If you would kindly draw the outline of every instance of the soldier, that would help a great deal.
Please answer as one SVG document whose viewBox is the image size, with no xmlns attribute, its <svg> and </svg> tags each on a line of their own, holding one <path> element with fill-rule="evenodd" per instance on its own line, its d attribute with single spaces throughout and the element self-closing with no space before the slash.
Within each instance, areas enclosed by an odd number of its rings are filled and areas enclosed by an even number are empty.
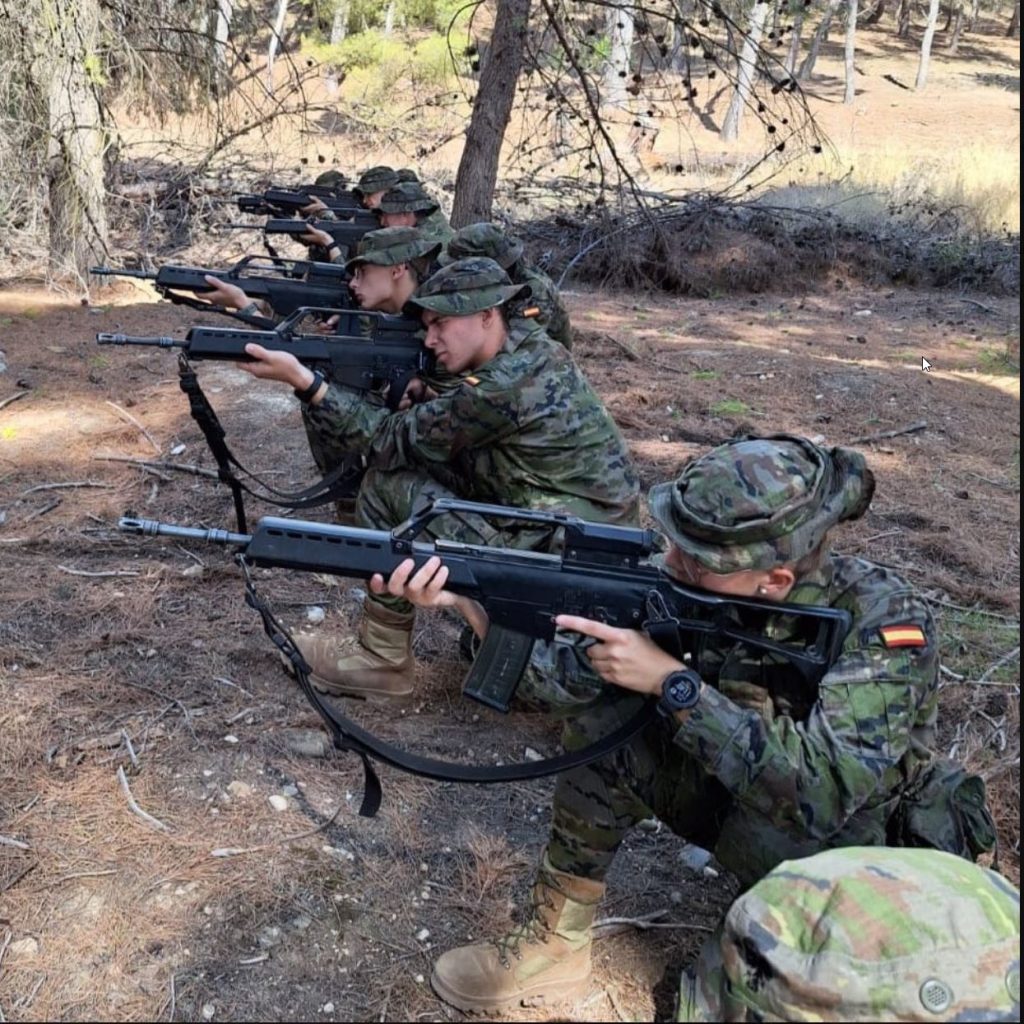
<svg viewBox="0 0 1024 1024">
<path fill-rule="evenodd" d="M 682 976 L 677 1020 L 686 1022 L 821 1021 L 1019 1021 L 1020 894 L 1002 875 L 936 850 L 873 848 L 836 849 L 781 864 L 733 903 L 716 934 L 706 944 L 696 965 Z"/>
<path fill-rule="evenodd" d="M 383 195 L 377 208 L 382 227 L 406 226 L 419 228 L 424 235 L 445 244 L 453 237 L 453 232 L 437 201 L 430 197 L 418 182 L 401 182 Z"/>
<path fill-rule="evenodd" d="M 454 262 L 425 281 L 410 301 L 422 312 L 426 339 L 442 370 L 459 380 L 437 396 L 420 390 L 412 407 L 394 414 L 377 398 L 328 384 L 288 354 L 246 346 L 256 362 L 242 365 L 255 376 L 285 381 L 309 407 L 308 423 L 342 449 L 366 451 L 368 466 L 356 503 L 356 522 L 374 529 L 393 529 L 425 498 L 451 497 L 563 511 L 607 522 L 636 522 L 639 484 L 625 444 L 612 419 L 564 348 L 527 320 L 508 324 L 503 307 L 523 292 L 493 260 L 477 259 Z M 341 645 L 330 636 L 296 638 L 318 686 L 329 692 L 378 700 L 403 699 L 413 692 L 414 666 L 411 650 L 413 608 L 403 600 L 381 595 L 367 599 L 359 635 Z M 430 526 L 432 535 L 468 542 L 547 551 L 555 541 L 553 530 L 517 523 L 503 530 L 473 516 L 445 516 Z"/>
<path fill-rule="evenodd" d="M 684 584 L 724 595 L 845 609 L 854 619 L 839 657 L 816 687 L 809 687 L 790 663 L 730 642 L 694 651 L 699 674 L 641 633 L 563 614 L 556 618 L 557 627 L 594 638 L 586 654 L 599 677 L 615 686 L 567 727 L 564 745 L 574 748 L 608 733 L 636 711 L 638 694 L 659 697 L 663 718 L 617 754 L 559 777 L 550 839 L 538 871 L 526 923 L 503 937 L 449 951 L 435 965 L 431 983 L 442 999 L 463 1010 L 495 1012 L 523 1002 L 557 999 L 585 984 L 590 975 L 591 926 L 614 855 L 633 824 L 655 815 L 683 837 L 708 849 L 747 886 L 784 860 L 838 845 L 929 845 L 970 857 L 994 846 L 994 828 L 984 800 L 984 783 L 932 755 L 937 704 L 938 644 L 934 622 L 925 603 L 895 573 L 861 559 L 828 553 L 829 528 L 864 514 L 874 491 L 874 478 L 857 451 L 821 447 L 799 437 L 781 435 L 728 442 L 690 463 L 676 481 L 652 488 L 649 507 L 670 543 L 664 567 Z M 405 596 L 420 606 L 457 606 L 480 636 L 486 631 L 486 616 L 473 602 L 443 592 L 446 572 L 434 558 L 410 579 L 411 561 L 399 567 L 388 582 L 372 580 L 371 590 Z M 766 625 L 766 634 L 785 637 L 784 618 Z"/>
<path fill-rule="evenodd" d="M 458 230 L 438 260 L 442 265 L 460 259 L 482 256 L 492 258 L 503 267 L 513 282 L 530 286 L 530 297 L 513 308 L 512 317 L 520 316 L 531 309 L 537 311 L 533 317 L 553 339 L 571 349 L 571 327 L 568 314 L 551 279 L 524 259 L 524 247 L 520 240 L 508 235 L 495 225 L 482 222 L 468 225 Z"/>
</svg>

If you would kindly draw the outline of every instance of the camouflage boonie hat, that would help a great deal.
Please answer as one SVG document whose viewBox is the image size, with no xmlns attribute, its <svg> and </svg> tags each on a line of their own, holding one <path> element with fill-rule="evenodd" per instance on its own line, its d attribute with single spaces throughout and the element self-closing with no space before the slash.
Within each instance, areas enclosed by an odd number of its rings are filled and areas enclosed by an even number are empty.
<svg viewBox="0 0 1024 1024">
<path fill-rule="evenodd" d="M 358 243 L 355 255 L 344 265 L 350 273 L 358 265 L 366 263 L 384 266 L 393 266 L 419 258 L 436 256 L 441 248 L 441 243 L 425 238 L 418 229 L 410 227 L 394 227 L 375 230 L 364 235 Z"/>
<path fill-rule="evenodd" d="M 733 903 L 721 927 L 703 950 L 695 969 L 682 975 L 678 1021 L 1019 1021 L 1020 1005 L 1020 894 L 1003 876 L 951 854 L 927 849 L 850 847 L 782 863 Z"/>
<path fill-rule="evenodd" d="M 396 183 L 409 182 L 419 183 L 420 180 L 417 173 L 410 168 L 401 168 L 396 171 Z"/>
<path fill-rule="evenodd" d="M 390 188 L 382 197 L 378 208 L 379 213 L 395 213 L 412 212 L 429 214 L 439 209 L 439 204 L 427 194 L 419 183 L 410 181 L 399 183 Z"/>
<path fill-rule="evenodd" d="M 454 262 L 435 273 L 423 283 L 409 301 L 414 305 L 444 315 L 464 316 L 499 306 L 518 295 L 529 294 L 529 285 L 514 285 L 504 270 L 493 260 L 486 258 L 473 258 Z"/>
<path fill-rule="evenodd" d="M 688 464 L 676 481 L 652 487 L 648 506 L 669 540 L 713 573 L 724 574 L 750 569 L 761 570 L 797 561 L 818 548 L 828 530 L 838 522 L 859 517 L 867 509 L 874 491 L 874 478 L 860 453 L 845 448 L 824 448 L 798 436 L 781 434 L 760 438 L 747 438 L 723 444 Z"/>
<path fill-rule="evenodd" d="M 386 191 L 396 185 L 399 180 L 394 168 L 381 165 L 370 168 L 362 173 L 353 189 L 355 193 L 362 195 Z"/>
<path fill-rule="evenodd" d="M 438 258 L 442 266 L 461 259 L 476 257 L 488 257 L 507 270 L 521 258 L 524 250 L 523 245 L 519 240 L 507 235 L 498 227 L 490 223 L 482 222 L 465 226 L 458 231 L 448 244 L 446 251 Z"/>
<path fill-rule="evenodd" d="M 337 189 L 345 186 L 346 182 L 345 176 L 339 170 L 333 169 L 320 174 L 314 179 L 314 184 L 318 186 L 333 188 Z"/>
</svg>

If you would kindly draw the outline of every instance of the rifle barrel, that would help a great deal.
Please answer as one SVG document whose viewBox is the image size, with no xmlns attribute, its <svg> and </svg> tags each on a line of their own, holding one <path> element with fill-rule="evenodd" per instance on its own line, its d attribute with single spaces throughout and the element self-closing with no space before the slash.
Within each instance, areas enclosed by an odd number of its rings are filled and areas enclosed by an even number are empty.
<svg viewBox="0 0 1024 1024">
<path fill-rule="evenodd" d="M 163 536 L 196 540 L 225 545 L 248 545 L 252 539 L 252 535 L 236 533 L 220 529 L 204 529 L 184 527 L 161 523 L 157 520 L 122 517 L 118 523 L 118 528 L 121 532 L 144 536 Z"/>
<path fill-rule="evenodd" d="M 153 280 L 157 277 L 156 272 L 151 271 L 128 269 L 122 269 L 103 267 L 94 267 L 89 270 L 90 274 L 101 276 L 122 276 L 134 278 Z"/>
<path fill-rule="evenodd" d="M 96 338 L 97 344 L 128 345 L 135 345 L 165 348 L 180 348 L 187 347 L 187 342 L 181 339 L 177 339 L 167 336 L 134 336 L 117 333 L 97 333 Z"/>
</svg>

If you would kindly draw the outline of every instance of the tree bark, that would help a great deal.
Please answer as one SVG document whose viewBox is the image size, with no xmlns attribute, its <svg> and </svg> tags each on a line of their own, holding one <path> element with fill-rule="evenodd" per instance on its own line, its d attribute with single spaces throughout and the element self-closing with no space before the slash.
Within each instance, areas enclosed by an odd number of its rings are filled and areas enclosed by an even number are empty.
<svg viewBox="0 0 1024 1024">
<path fill-rule="evenodd" d="M 900 0 L 900 5 L 897 16 L 897 34 L 898 38 L 905 39 L 909 37 L 912 24 L 913 12 L 913 0 Z"/>
<path fill-rule="evenodd" d="M 329 39 L 330 46 L 334 47 L 339 45 L 346 39 L 351 0 L 337 0 L 332 17 Z M 341 68 L 332 62 L 324 69 L 324 79 L 328 92 L 333 96 L 337 95 L 341 78 Z"/>
<path fill-rule="evenodd" d="M 795 71 L 801 43 L 806 9 L 801 5 L 796 14 L 784 65 L 788 73 L 793 76 Z"/>
<path fill-rule="evenodd" d="M 980 13 L 980 0 L 972 0 L 971 11 L 964 30 L 972 34 L 975 30 Z"/>
<path fill-rule="evenodd" d="M 396 10 L 396 0 L 388 0 L 387 6 L 385 12 L 385 20 L 383 29 L 383 33 L 386 37 L 390 37 L 393 33 Z"/>
<path fill-rule="evenodd" d="M 864 20 L 864 24 L 868 26 L 873 26 L 878 24 L 884 15 L 887 4 L 886 0 L 878 0 L 868 17 Z"/>
<path fill-rule="evenodd" d="M 854 102 L 856 93 L 856 74 L 855 63 L 856 35 L 858 8 L 858 0 L 848 0 L 848 18 L 846 28 L 844 48 L 845 82 L 844 105 L 850 105 Z"/>
<path fill-rule="evenodd" d="M 228 50 L 228 44 L 230 36 L 230 28 L 233 15 L 234 0 L 217 0 L 217 5 L 214 32 L 214 60 L 219 73 L 217 84 L 218 92 L 222 85 L 225 93 L 230 89 L 232 83 L 229 71 Z"/>
<path fill-rule="evenodd" d="M 457 173 L 451 223 L 457 228 L 476 222 L 490 220 L 501 149 L 510 116 L 524 51 L 531 0 L 498 0 L 494 27 L 486 63 L 482 67 L 465 144 Z"/>
<path fill-rule="evenodd" d="M 610 45 L 609 57 L 603 73 L 603 102 L 612 106 L 621 107 L 626 105 L 635 26 L 631 8 L 613 6 L 608 8 L 606 18 L 607 35 Z"/>
<path fill-rule="evenodd" d="M 759 50 L 759 45 L 770 9 L 768 3 L 755 0 L 750 16 L 749 26 L 745 34 L 738 64 L 736 87 L 728 109 L 722 123 L 721 136 L 724 141 L 735 141 L 738 137 L 742 114 L 749 97 L 753 81 Z"/>
<path fill-rule="evenodd" d="M 914 90 L 921 91 L 926 87 L 932 44 L 936 30 L 939 14 L 940 0 L 930 0 L 929 6 L 928 17 L 922 41 L 919 66 Z"/>
<path fill-rule="evenodd" d="M 1007 38 L 1020 38 L 1020 0 L 1015 1 L 1010 21 L 1007 30 L 1005 34 Z"/>
<path fill-rule="evenodd" d="M 89 266 L 106 262 L 107 248 L 104 156 L 107 138 L 99 90 L 102 80 L 99 56 L 99 8 L 96 0 L 45 0 L 43 27 L 45 31 L 31 72 L 37 94 L 46 100 L 48 139 L 46 173 L 48 186 L 49 260 L 51 271 L 60 276 L 73 275 L 84 284 Z"/>
<path fill-rule="evenodd" d="M 947 47 L 947 53 L 954 56 L 957 53 L 964 25 L 964 4 L 963 0 L 957 0 L 954 6 L 952 30 Z"/>
<path fill-rule="evenodd" d="M 807 54 L 796 75 L 799 80 L 806 80 L 811 77 L 821 46 L 827 35 L 832 19 L 842 0 L 828 0 L 828 6 L 812 37 Z"/>
<path fill-rule="evenodd" d="M 267 71 L 267 84 L 269 92 L 274 93 L 273 68 L 279 46 L 283 33 L 287 10 L 288 0 L 278 0 L 278 5 L 268 48 Z"/>
</svg>

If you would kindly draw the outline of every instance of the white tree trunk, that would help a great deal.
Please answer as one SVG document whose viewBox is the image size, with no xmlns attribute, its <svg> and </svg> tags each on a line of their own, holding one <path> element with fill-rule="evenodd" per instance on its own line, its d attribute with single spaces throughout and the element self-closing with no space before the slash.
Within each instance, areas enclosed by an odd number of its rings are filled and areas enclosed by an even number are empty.
<svg viewBox="0 0 1024 1024">
<path fill-rule="evenodd" d="M 806 9 L 801 5 L 796 13 L 790 41 L 785 62 L 785 67 L 790 76 L 794 75 L 802 39 L 802 34 L 806 13 Z"/>
<path fill-rule="evenodd" d="M 936 30 L 940 7 L 940 0 L 930 0 L 927 21 L 922 41 L 919 67 L 915 84 L 915 89 L 919 91 L 923 90 L 927 82 L 932 43 Z"/>
<path fill-rule="evenodd" d="M 228 64 L 228 43 L 230 36 L 230 27 L 233 14 L 234 0 L 217 0 L 217 9 L 214 36 L 214 60 L 225 81 L 229 81 L 227 76 Z"/>
<path fill-rule="evenodd" d="M 331 47 L 340 45 L 347 36 L 347 30 L 351 0 L 338 0 L 334 10 L 329 39 Z M 332 63 L 325 66 L 324 73 L 325 84 L 329 93 L 333 96 L 337 95 L 340 84 L 340 67 Z"/>
<path fill-rule="evenodd" d="M 845 78 L 844 104 L 849 105 L 854 103 L 856 92 L 856 86 L 855 79 L 856 75 L 855 64 L 856 36 L 858 9 L 858 0 L 848 0 L 848 17 L 845 36 L 844 52 Z"/>
<path fill-rule="evenodd" d="M 631 63 L 631 56 L 634 33 L 633 11 L 630 7 L 610 6 L 607 11 L 606 20 L 606 30 L 610 45 L 609 57 L 604 72 L 603 101 L 612 106 L 621 107 L 626 105 Z"/>
<path fill-rule="evenodd" d="M 287 10 L 288 0 L 278 0 L 278 5 L 268 49 L 267 72 L 267 82 L 268 92 L 274 92 L 273 68 L 283 32 Z"/>
<path fill-rule="evenodd" d="M 828 6 L 812 37 L 807 54 L 797 73 L 797 79 L 806 80 L 810 78 L 822 44 L 827 36 L 832 19 L 839 7 L 842 0 L 828 0 Z"/>
<path fill-rule="evenodd" d="M 726 141 L 737 140 L 743 111 L 748 101 L 755 73 L 760 41 L 770 9 L 769 3 L 756 0 L 749 16 L 750 20 L 739 58 L 735 91 L 722 124 L 721 137 Z"/>
<path fill-rule="evenodd" d="M 396 0 L 389 0 L 385 12 L 384 35 L 388 37 L 392 35 L 394 27 L 394 23 L 396 12 Z"/>
</svg>

